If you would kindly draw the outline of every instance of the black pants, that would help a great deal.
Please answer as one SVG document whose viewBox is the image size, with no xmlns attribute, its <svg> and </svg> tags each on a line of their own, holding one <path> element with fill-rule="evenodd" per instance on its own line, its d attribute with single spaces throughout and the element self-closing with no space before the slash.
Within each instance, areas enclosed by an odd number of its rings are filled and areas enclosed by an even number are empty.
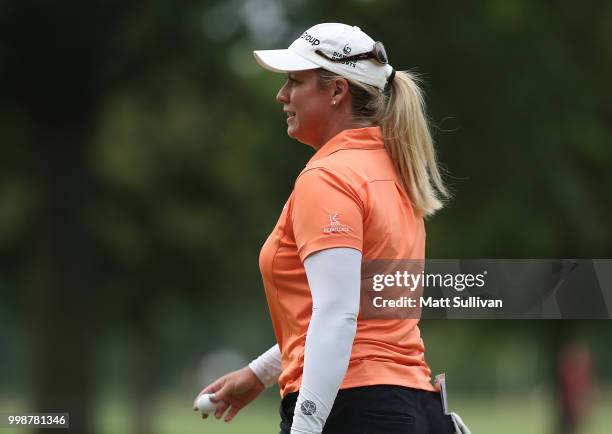
<svg viewBox="0 0 612 434">
<path fill-rule="evenodd" d="M 450 416 L 444 415 L 439 393 L 398 386 L 386 385 L 376 385 L 344 389 L 339 391 L 323 430 L 323 434 L 454 434 L 454 428 Z M 280 434 L 289 434 L 298 393 L 289 393 L 283 398 L 280 408 L 281 421 L 280 426 Z"/>
</svg>

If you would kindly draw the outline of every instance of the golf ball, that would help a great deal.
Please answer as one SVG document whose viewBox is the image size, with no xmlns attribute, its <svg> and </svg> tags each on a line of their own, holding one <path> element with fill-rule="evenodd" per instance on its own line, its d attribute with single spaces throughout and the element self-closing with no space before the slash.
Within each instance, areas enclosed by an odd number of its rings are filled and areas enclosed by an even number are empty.
<svg viewBox="0 0 612 434">
<path fill-rule="evenodd" d="M 213 412 L 216 408 L 217 404 L 213 402 L 212 402 L 211 398 L 212 394 L 204 394 L 199 397 L 197 401 L 197 405 L 198 409 L 201 413 L 206 414 Z"/>
</svg>

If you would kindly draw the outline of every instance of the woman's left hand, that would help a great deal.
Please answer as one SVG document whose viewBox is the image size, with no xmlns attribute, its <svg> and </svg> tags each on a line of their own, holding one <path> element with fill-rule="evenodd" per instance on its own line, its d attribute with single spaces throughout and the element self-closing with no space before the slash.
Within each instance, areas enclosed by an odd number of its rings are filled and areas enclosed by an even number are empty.
<svg viewBox="0 0 612 434">
<path fill-rule="evenodd" d="M 215 413 L 215 418 L 220 419 L 228 408 L 230 408 L 225 417 L 226 422 L 231 421 L 241 409 L 258 397 L 265 389 L 264 385 L 257 377 L 250 368 L 247 366 L 239 370 L 227 374 L 220 378 L 202 390 L 196 397 L 193 404 L 193 410 L 197 412 L 197 401 L 199 396 L 203 394 L 215 394 L 211 399 L 214 403 L 218 403 Z M 203 413 L 202 418 L 207 418 L 207 415 Z"/>
</svg>

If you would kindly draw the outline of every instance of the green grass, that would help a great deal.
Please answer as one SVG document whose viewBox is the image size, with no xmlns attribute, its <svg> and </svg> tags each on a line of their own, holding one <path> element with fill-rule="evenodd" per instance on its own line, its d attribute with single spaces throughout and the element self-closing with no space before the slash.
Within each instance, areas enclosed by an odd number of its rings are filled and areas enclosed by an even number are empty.
<svg viewBox="0 0 612 434">
<path fill-rule="evenodd" d="M 264 397 L 242 410 L 230 424 L 210 417 L 204 421 L 191 408 L 192 396 L 188 393 L 169 394 L 152 403 L 145 419 L 135 422 L 144 427 L 149 426 L 151 434 L 200 434 L 204 433 L 221 434 L 277 434 L 279 425 L 277 391 L 268 391 Z M 541 391 L 534 391 L 523 395 L 488 396 L 450 395 L 449 404 L 452 410 L 460 414 L 474 434 L 555 434 L 552 427 L 553 419 L 553 404 L 551 395 Z M 98 434 L 131 434 L 137 431 L 132 428 L 126 400 L 117 395 L 107 395 L 99 404 L 97 416 Z M 580 434 L 608 434 L 612 425 L 612 388 L 599 392 L 593 402 L 593 408 Z M 0 400 L 0 411 L 25 409 L 18 401 Z M 22 429 L 0 429 L 0 434 L 15 432 L 27 434 L 28 430 Z"/>
<path fill-rule="evenodd" d="M 460 414 L 474 434 L 484 433 L 489 434 L 553 434 L 553 404 L 551 395 L 541 392 L 533 392 L 528 394 L 518 396 L 490 397 L 485 396 L 471 397 L 467 395 L 451 395 L 449 404 L 452 410 Z M 279 430 L 278 404 L 268 395 L 260 402 L 255 402 L 241 411 L 230 424 L 210 417 L 204 421 L 191 408 L 191 398 L 183 401 L 173 396 L 168 396 L 160 400 L 151 414 L 151 425 L 157 434 L 193 433 L 236 434 L 276 434 Z M 608 434 L 612 425 L 612 390 L 607 390 L 594 401 L 594 406 L 580 434 Z M 109 403 L 105 408 L 100 427 L 100 434 L 126 434 L 130 432 L 127 422 L 127 415 L 116 406 Z"/>
</svg>

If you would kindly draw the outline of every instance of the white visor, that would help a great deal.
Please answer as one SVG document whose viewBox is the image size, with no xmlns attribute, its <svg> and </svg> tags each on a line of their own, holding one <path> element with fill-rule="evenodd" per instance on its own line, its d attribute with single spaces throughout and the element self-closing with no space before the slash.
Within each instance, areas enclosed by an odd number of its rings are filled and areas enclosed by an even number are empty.
<svg viewBox="0 0 612 434">
<path fill-rule="evenodd" d="M 375 46 L 375 41 L 357 27 L 339 23 L 323 23 L 311 27 L 293 42 L 287 49 L 261 50 L 254 51 L 255 60 L 263 67 L 274 72 L 287 72 L 322 68 L 347 78 L 378 87 L 384 91 L 388 78 L 392 76 L 393 68 L 387 63 L 381 63 L 371 58 L 361 59 L 355 59 L 355 55 L 366 54 L 373 50 Z"/>
<path fill-rule="evenodd" d="M 276 50 L 260 50 L 254 51 L 254 55 L 257 62 L 264 68 L 274 72 L 287 72 L 313 69 L 320 68 L 320 66 L 294 53 L 288 49 L 278 49 Z"/>
</svg>

